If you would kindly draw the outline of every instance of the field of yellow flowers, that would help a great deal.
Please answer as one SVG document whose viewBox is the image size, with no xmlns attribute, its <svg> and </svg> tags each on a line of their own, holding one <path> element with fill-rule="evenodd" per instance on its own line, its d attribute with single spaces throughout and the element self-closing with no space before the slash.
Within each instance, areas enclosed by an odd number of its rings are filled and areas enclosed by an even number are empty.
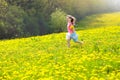
<svg viewBox="0 0 120 80">
<path fill-rule="evenodd" d="M 47 35 L 45 36 L 40 36 L 27 38 L 8 40 L 4 40 L 0 41 L 0 80 L 120 80 L 120 27 L 118 26 L 112 26 L 110 27 L 105 27 L 99 28 L 80 31 L 76 31 L 79 35 L 79 39 L 84 41 L 84 45 L 82 46 L 71 41 L 71 48 L 67 48 L 66 43 L 65 37 L 65 33 Z"/>
<path fill-rule="evenodd" d="M 79 36 L 79 40 L 83 40 L 84 41 L 84 45 L 82 46 L 71 41 L 71 46 L 69 49 L 67 46 L 65 37 L 67 33 L 52 34 L 43 36 L 39 36 L 26 38 L 17 39 L 5 40 L 1 40 L 0 43 L 0 80 L 120 80 L 120 14 L 119 12 L 117 13 L 104 14 L 97 16 L 99 15 L 95 15 L 88 17 L 80 22 L 80 26 L 92 27 L 96 27 L 98 28 L 94 28 L 85 30 L 76 31 Z"/>
</svg>

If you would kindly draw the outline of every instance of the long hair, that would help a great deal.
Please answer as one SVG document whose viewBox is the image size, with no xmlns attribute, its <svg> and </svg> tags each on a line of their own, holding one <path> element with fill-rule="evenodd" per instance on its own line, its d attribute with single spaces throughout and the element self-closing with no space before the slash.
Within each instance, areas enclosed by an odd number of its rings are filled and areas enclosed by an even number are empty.
<svg viewBox="0 0 120 80">
<path fill-rule="evenodd" d="M 75 25 L 76 19 L 76 18 L 71 15 L 67 15 L 67 18 L 68 16 L 71 20 L 71 22 L 74 26 Z"/>
</svg>

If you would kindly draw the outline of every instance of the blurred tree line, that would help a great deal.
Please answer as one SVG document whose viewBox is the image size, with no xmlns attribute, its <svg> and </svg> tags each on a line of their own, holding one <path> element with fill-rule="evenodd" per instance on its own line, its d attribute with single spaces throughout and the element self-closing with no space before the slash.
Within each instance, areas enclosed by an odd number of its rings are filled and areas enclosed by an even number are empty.
<svg viewBox="0 0 120 80">
<path fill-rule="evenodd" d="M 83 18 L 88 15 L 99 13 L 109 12 L 114 11 L 113 6 L 110 6 L 109 2 L 110 0 L 0 0 L 0 39 L 12 38 L 21 37 L 25 37 L 38 35 L 42 35 L 51 33 L 58 32 L 66 31 L 66 15 L 69 14 L 73 15 L 79 20 Z M 112 1 L 114 0 L 111 0 Z"/>
</svg>

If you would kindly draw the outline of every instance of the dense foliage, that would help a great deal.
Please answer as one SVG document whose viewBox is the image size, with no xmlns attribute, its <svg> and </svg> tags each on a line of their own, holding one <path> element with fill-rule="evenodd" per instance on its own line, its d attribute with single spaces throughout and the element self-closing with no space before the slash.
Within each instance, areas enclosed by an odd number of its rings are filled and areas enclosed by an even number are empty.
<svg viewBox="0 0 120 80">
<path fill-rule="evenodd" d="M 56 32 L 66 31 L 65 30 L 63 27 L 66 27 L 66 24 L 63 22 L 66 22 L 65 18 L 65 14 L 71 14 L 73 15 L 79 20 L 87 15 L 93 14 L 96 13 L 100 13 L 113 11 L 117 11 L 120 9 L 118 8 L 114 8 L 117 6 L 113 5 L 110 5 L 110 2 L 113 2 L 114 0 L 77 0 L 0 0 L 0 39 L 9 38 L 21 37 L 28 36 L 37 35 L 41 35 Z M 83 25 L 82 27 L 84 27 Z M 60 28 L 61 27 L 63 28 Z"/>
</svg>

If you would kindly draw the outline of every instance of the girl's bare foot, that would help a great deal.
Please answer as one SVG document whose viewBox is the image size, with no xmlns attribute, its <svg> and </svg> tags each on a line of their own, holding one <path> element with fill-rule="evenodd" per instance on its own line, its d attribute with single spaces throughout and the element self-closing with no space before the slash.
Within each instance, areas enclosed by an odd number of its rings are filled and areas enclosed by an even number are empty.
<svg viewBox="0 0 120 80">
<path fill-rule="evenodd" d="M 82 44 L 84 44 L 84 42 L 82 41 L 79 42 Z"/>
<path fill-rule="evenodd" d="M 81 47 L 84 43 L 83 41 L 80 41 L 80 42 Z"/>
</svg>

